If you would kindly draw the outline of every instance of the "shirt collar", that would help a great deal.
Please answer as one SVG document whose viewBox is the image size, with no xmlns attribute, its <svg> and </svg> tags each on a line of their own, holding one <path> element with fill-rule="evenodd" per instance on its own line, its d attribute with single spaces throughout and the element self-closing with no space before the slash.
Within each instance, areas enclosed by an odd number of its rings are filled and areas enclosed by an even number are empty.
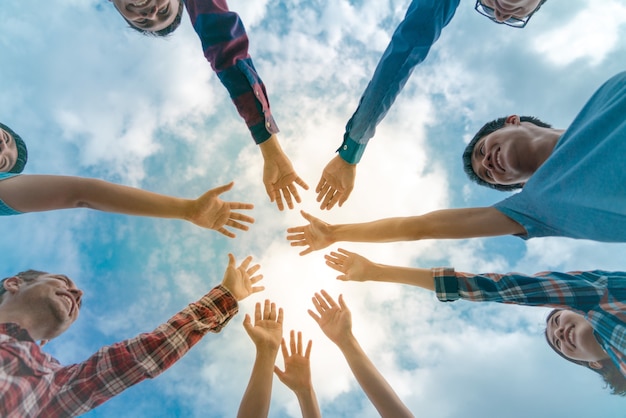
<svg viewBox="0 0 626 418">
<path fill-rule="evenodd" d="M 0 333 L 8 335 L 18 340 L 31 342 L 35 342 L 30 335 L 27 330 L 15 323 L 0 323 Z"/>
</svg>

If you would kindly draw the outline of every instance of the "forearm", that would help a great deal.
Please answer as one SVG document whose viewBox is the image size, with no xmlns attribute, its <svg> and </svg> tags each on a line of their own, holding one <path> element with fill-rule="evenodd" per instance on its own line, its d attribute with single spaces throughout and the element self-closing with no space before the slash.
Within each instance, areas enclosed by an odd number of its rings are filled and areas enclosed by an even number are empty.
<svg viewBox="0 0 626 418">
<path fill-rule="evenodd" d="M 421 216 L 388 218 L 365 223 L 336 225 L 331 226 L 331 239 L 335 242 L 345 241 L 352 242 L 383 242 L 410 241 L 424 239 L 457 239 L 515 234 L 526 232 L 523 227 L 494 208 L 481 208 L 449 209 L 431 212 Z"/>
<path fill-rule="evenodd" d="M 368 275 L 368 280 L 372 281 L 405 284 L 420 287 L 434 292 L 435 288 L 432 273 L 430 269 L 403 267 L 374 263 Z"/>
<path fill-rule="evenodd" d="M 39 175 L 24 175 L 1 182 L 0 197 L 11 207 L 22 212 L 32 212 L 83 207 L 109 212 L 141 216 L 185 219 L 192 202 L 191 200 L 162 195 L 139 189 L 107 182 L 96 179 L 78 177 Z"/>
<path fill-rule="evenodd" d="M 383 418 L 389 417 L 390 418 L 413 417 L 412 413 L 408 409 L 403 403 L 385 379 L 380 373 L 365 353 L 356 339 L 351 335 L 338 344 L 354 375 L 363 390 L 372 403 Z"/>
<path fill-rule="evenodd" d="M 249 382 L 241 402 L 237 417 L 242 418 L 263 418 L 268 416 L 269 411 L 272 387 L 274 365 L 277 353 L 277 350 L 269 349 L 258 349 L 257 354 Z"/>
<path fill-rule="evenodd" d="M 316 395 L 314 389 L 311 387 L 309 390 L 301 392 L 296 392 L 296 394 L 301 410 L 303 418 L 321 418 L 321 413 Z"/>
</svg>

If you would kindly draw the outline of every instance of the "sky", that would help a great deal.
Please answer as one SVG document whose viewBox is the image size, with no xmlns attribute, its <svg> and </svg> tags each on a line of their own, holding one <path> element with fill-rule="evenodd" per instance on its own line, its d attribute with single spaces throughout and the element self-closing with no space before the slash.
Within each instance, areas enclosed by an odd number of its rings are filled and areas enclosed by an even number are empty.
<svg viewBox="0 0 626 418">
<path fill-rule="evenodd" d="M 323 169 L 341 143 L 344 129 L 390 37 L 406 10 L 409 0 L 231 0 L 228 5 L 240 14 L 248 31 L 254 63 L 265 83 L 279 128 L 279 141 L 310 190 L 300 192 L 304 201 L 293 210 L 281 212 L 269 202 L 262 181 L 262 157 L 225 91 L 205 60 L 187 15 L 174 35 L 164 40 L 141 36 L 129 29 L 107 0 L 4 1 L 1 10 L 0 119 L 29 143 L 28 174 L 57 174 L 93 177 L 190 199 L 234 179 L 236 185 L 223 199 L 254 203 L 255 225 L 232 240 L 184 221 L 123 216 L 80 209 L 6 217 L 1 221 L 2 278 L 29 268 L 68 274 L 85 292 L 81 315 L 71 329 L 44 348 L 65 364 L 83 361 L 102 346 L 150 331 L 221 282 L 229 251 L 240 261 L 249 254 L 261 265 L 266 290 L 241 302 L 239 313 L 220 334 L 209 334 L 180 361 L 156 379 L 143 382 L 90 412 L 87 417 L 235 417 L 254 362 L 254 346 L 241 324 L 256 302 L 269 298 L 285 310 L 284 336 L 293 328 L 313 340 L 311 363 L 314 384 L 324 417 L 374 417 L 378 415 L 358 386 L 339 350 L 327 339 L 307 313 L 313 293 L 323 288 L 335 297 L 342 293 L 352 312 L 354 334 L 379 370 L 417 417 L 624 417 L 624 401 L 610 394 L 596 374 L 560 359 L 545 343 L 543 333 L 547 309 L 464 302 L 439 303 L 432 293 L 403 285 L 341 282 L 323 260 L 324 254 L 341 246 L 382 264 L 419 267 L 452 266 L 460 271 L 533 273 L 547 270 L 622 269 L 625 245 L 558 238 L 523 240 L 515 237 L 374 244 L 341 243 L 303 257 L 286 241 L 286 228 L 305 224 L 300 208 L 330 223 L 347 223 L 426 213 L 434 209 L 492 205 L 506 195 L 467 183 L 459 158 L 465 145 L 485 121 L 509 114 L 535 115 L 559 128 L 566 128 L 590 96 L 606 79 L 623 70 L 626 54 L 626 5 L 620 1 L 550 0 L 522 31 L 493 24 L 473 10 L 474 2 L 464 0 L 424 63 L 417 67 L 358 164 L 355 190 L 343 207 L 321 212 L 313 192 Z M 274 377 L 270 417 L 300 417 L 296 396 Z"/>
</svg>

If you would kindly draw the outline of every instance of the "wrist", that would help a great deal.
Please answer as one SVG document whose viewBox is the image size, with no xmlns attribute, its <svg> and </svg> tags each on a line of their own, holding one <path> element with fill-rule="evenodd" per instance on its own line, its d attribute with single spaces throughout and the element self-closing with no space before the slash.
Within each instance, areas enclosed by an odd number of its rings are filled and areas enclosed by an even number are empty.
<svg viewBox="0 0 626 418">
<path fill-rule="evenodd" d="M 262 154 L 265 159 L 276 155 L 283 154 L 283 151 L 276 135 L 272 135 L 269 139 L 258 145 Z"/>
</svg>

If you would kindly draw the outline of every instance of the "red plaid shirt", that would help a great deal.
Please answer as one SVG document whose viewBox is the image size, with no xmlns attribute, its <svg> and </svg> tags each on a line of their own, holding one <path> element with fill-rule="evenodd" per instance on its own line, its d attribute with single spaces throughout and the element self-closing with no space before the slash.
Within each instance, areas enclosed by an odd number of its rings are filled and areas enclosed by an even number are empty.
<svg viewBox="0 0 626 418">
<path fill-rule="evenodd" d="M 0 416 L 7 418 L 45 417 L 49 418 L 74 416 L 85 413 L 131 386 L 147 378 L 153 378 L 169 367 L 179 359 L 208 332 L 219 332 L 238 311 L 237 302 L 226 288 L 217 286 L 197 302 L 190 305 L 153 331 L 101 349 L 84 362 L 64 367 L 54 358 L 42 351 L 26 330 L 13 323 L 0 324 Z"/>
</svg>

